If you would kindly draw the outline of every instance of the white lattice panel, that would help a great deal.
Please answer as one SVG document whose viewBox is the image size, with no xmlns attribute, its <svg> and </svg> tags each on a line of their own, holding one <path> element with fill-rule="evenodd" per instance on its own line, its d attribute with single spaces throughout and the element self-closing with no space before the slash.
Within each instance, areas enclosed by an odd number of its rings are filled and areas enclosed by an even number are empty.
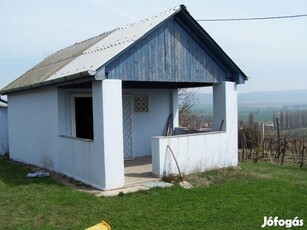
<svg viewBox="0 0 307 230">
<path fill-rule="evenodd" d="M 124 95 L 123 98 L 123 128 L 124 148 L 124 160 L 133 159 L 134 156 L 133 151 L 133 142 L 132 123 L 132 103 L 131 96 L 127 95 Z"/>
<path fill-rule="evenodd" d="M 149 112 L 149 107 L 148 96 L 146 95 L 135 95 L 134 98 L 134 112 L 139 113 Z"/>
</svg>

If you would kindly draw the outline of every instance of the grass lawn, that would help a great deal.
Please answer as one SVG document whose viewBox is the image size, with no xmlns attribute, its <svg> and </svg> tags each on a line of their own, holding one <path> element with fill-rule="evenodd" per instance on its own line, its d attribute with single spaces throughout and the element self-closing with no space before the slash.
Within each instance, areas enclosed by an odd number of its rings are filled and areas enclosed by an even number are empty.
<svg viewBox="0 0 307 230">
<path fill-rule="evenodd" d="M 192 189 L 186 190 L 176 186 L 165 189 L 154 189 L 115 197 L 101 198 L 60 185 L 55 182 L 50 178 L 26 178 L 26 174 L 31 170 L 27 167 L 12 163 L 4 159 L 0 159 L 0 229 L 82 229 L 92 226 L 102 219 L 111 225 L 111 229 L 259 229 L 264 216 L 277 216 L 283 219 L 294 219 L 297 215 L 300 219 L 304 219 L 305 229 L 307 229 L 307 168 L 299 168 L 295 166 L 281 166 L 258 162 L 259 163 L 246 162 L 240 163 L 240 167 L 212 171 L 191 176 L 187 179 L 193 183 L 196 187 Z"/>
</svg>

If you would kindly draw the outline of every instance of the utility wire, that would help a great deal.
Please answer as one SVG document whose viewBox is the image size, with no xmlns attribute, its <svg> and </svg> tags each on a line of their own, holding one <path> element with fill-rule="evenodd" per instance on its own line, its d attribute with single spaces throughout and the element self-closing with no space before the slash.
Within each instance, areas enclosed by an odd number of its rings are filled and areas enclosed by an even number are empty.
<svg viewBox="0 0 307 230">
<path fill-rule="evenodd" d="M 303 17 L 307 17 L 307 14 L 300 14 L 298 15 L 291 15 L 281 16 L 263 17 L 259 17 L 241 18 L 234 18 L 216 19 L 207 19 L 195 20 L 198 21 L 216 22 L 231 21 L 244 21 L 261 20 L 266 20 L 281 19 L 296 18 Z"/>
</svg>

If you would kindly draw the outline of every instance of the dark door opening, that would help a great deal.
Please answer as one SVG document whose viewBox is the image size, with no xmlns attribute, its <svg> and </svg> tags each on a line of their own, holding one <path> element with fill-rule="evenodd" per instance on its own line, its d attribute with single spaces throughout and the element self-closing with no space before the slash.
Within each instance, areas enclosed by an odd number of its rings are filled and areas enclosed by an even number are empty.
<svg viewBox="0 0 307 230">
<path fill-rule="evenodd" d="M 93 139 L 94 138 L 93 129 L 93 114 L 92 101 L 92 97 L 75 97 L 75 119 L 76 137 L 81 138 L 89 139 Z"/>
</svg>

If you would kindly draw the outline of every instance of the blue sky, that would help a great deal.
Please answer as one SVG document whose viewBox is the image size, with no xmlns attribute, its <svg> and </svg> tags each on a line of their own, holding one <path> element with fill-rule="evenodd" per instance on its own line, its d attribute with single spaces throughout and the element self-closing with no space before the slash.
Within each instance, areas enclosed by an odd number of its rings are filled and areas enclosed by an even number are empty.
<svg viewBox="0 0 307 230">
<path fill-rule="evenodd" d="M 307 14 L 307 0 L 194 0 L 187 1 L 165 0 L 148 1 L 144 0 L 114 0 L 110 1 L 100 0 L 63 0 L 59 1 L 51 0 L 0 0 L 0 88 L 5 86 L 42 60 L 49 54 L 63 48 L 101 33 L 128 23 L 134 22 L 181 4 L 185 4 L 189 12 L 195 19 L 260 17 L 301 14 Z M 250 78 L 246 85 L 239 85 L 239 92 L 290 90 L 297 89 L 307 89 L 307 16 L 303 18 L 259 21 L 219 22 L 199 22 L 203 27 L 223 49 Z"/>
</svg>

